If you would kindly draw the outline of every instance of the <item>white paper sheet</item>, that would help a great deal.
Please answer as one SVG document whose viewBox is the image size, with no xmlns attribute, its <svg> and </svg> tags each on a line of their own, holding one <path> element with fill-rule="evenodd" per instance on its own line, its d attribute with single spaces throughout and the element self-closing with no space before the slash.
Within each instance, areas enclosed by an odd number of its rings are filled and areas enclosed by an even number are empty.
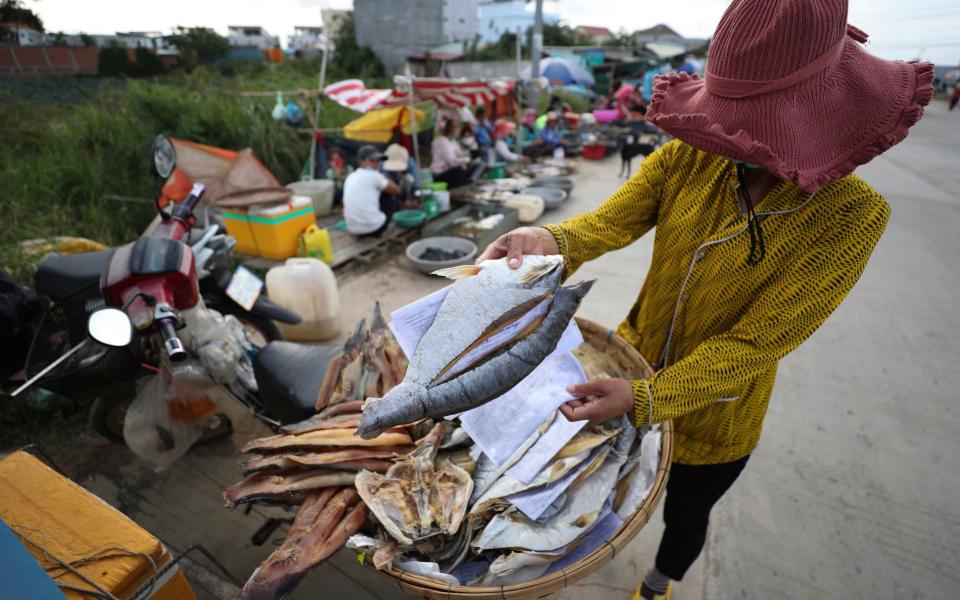
<svg viewBox="0 0 960 600">
<path fill-rule="evenodd" d="M 570 325 L 561 338 L 554 353 L 549 356 L 526 378 L 505 394 L 492 401 L 463 413 L 460 417 L 462 425 L 487 456 L 498 465 L 502 465 L 533 432 L 562 404 L 574 398 L 566 390 L 566 386 L 586 382 L 586 377 L 580 364 L 569 352 L 582 343 L 583 338 L 572 320 Z M 545 458 L 537 457 L 536 461 L 550 461 L 552 454 Z"/>
</svg>

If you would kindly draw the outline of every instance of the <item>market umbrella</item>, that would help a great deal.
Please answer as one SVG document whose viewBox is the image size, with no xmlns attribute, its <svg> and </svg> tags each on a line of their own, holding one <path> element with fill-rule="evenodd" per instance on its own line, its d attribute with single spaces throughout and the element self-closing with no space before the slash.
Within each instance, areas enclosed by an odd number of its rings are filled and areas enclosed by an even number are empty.
<svg viewBox="0 0 960 600">
<path fill-rule="evenodd" d="M 592 87 L 596 82 L 591 72 L 573 60 L 553 57 L 549 57 L 540 61 L 540 75 L 546 78 L 553 84 L 559 84 L 563 85 L 576 84 Z M 531 68 L 527 67 L 522 74 L 524 78 L 529 78 L 531 74 Z"/>
</svg>

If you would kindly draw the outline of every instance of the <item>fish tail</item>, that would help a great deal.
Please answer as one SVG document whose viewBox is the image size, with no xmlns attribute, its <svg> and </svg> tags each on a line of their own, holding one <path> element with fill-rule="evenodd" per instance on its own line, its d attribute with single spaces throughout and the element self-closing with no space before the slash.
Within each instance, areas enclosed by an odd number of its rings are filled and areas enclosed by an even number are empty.
<svg viewBox="0 0 960 600">
<path fill-rule="evenodd" d="M 555 271 L 562 263 L 556 262 L 558 263 L 547 263 L 540 265 L 531 266 L 520 276 L 519 281 L 520 285 L 530 286 Z"/>
<path fill-rule="evenodd" d="M 482 267 L 475 265 L 461 265 L 437 270 L 432 272 L 431 275 L 439 276 L 448 278 L 452 280 L 458 280 L 460 279 L 474 276 L 480 273 Z"/>
<path fill-rule="evenodd" d="M 371 322 L 371 331 L 377 331 L 386 328 L 386 323 L 384 319 L 382 314 L 380 302 L 376 300 L 375 304 L 373 316 Z"/>
</svg>

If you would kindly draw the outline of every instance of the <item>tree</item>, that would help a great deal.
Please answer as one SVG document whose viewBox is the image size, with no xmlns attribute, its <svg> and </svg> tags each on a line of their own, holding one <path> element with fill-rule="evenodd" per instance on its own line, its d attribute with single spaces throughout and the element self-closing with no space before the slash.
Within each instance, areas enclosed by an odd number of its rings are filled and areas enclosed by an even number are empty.
<svg viewBox="0 0 960 600">
<path fill-rule="evenodd" d="M 472 61 L 487 61 L 510 60 L 515 59 L 516 55 L 516 34 L 512 33 L 503 33 L 497 42 L 478 48 L 477 46 L 478 38 L 465 54 L 465 59 Z"/>
<path fill-rule="evenodd" d="M 226 56 L 229 51 L 229 45 L 226 39 L 210 28 L 200 27 L 189 28 L 183 27 L 177 27 L 175 34 L 166 37 L 167 42 L 176 47 L 179 52 L 179 62 L 188 68 L 192 68 L 201 63 L 212 63 Z"/>
<path fill-rule="evenodd" d="M 93 37 L 85 33 L 80 33 L 80 40 L 84 47 L 93 47 L 97 45 Z"/>
<path fill-rule="evenodd" d="M 363 78 L 367 77 L 372 78 L 383 77 L 385 72 L 382 62 L 369 47 L 361 46 L 356 41 L 355 25 L 352 13 L 343 19 L 334 40 L 336 59 L 334 63 L 341 73 L 351 76 Z"/>
<path fill-rule="evenodd" d="M 132 77 L 145 77 L 162 74 L 166 71 L 166 66 L 160 57 L 146 48 L 138 47 L 135 52 L 135 60 L 130 66 L 126 73 Z"/>
<path fill-rule="evenodd" d="M 43 32 L 44 28 L 42 21 L 33 11 L 23 6 L 22 0 L 0 0 L 0 42 L 6 42 L 12 40 L 14 33 L 6 24 L 11 23 L 16 23 L 27 26 L 38 31 Z"/>
<path fill-rule="evenodd" d="M 99 53 L 98 70 L 98 74 L 102 77 L 118 77 L 127 74 L 131 68 L 131 63 L 128 56 L 127 48 L 121 46 L 114 41 L 107 47 L 100 49 Z"/>
<path fill-rule="evenodd" d="M 634 48 L 634 35 L 621 28 L 614 36 L 604 42 L 603 46 L 609 47 L 630 48 Z"/>
<path fill-rule="evenodd" d="M 56 32 L 53 37 L 52 42 L 52 46 L 63 47 L 68 46 L 66 37 L 63 32 Z"/>
</svg>

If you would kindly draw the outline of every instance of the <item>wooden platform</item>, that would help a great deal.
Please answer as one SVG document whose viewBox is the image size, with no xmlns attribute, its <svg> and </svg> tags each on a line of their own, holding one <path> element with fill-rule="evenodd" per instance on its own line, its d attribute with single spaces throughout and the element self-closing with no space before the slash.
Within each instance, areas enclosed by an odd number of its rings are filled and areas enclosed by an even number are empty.
<svg viewBox="0 0 960 600">
<path fill-rule="evenodd" d="M 361 269 L 404 250 L 409 243 L 419 237 L 421 228 L 403 228 L 393 225 L 379 237 L 360 238 L 345 231 L 335 229 L 334 225 L 341 220 L 342 216 L 338 213 L 317 219 L 317 226 L 328 229 L 335 257 L 330 267 L 339 275 L 355 269 Z M 260 270 L 266 270 L 283 262 L 258 256 L 237 254 L 246 266 Z"/>
</svg>

